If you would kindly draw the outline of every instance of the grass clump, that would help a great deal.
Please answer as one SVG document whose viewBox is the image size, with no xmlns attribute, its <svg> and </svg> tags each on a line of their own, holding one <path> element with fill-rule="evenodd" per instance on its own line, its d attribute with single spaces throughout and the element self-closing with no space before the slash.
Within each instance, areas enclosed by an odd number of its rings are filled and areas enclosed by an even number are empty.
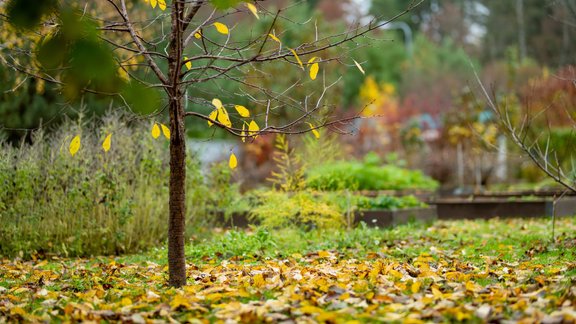
<svg viewBox="0 0 576 324">
<path fill-rule="evenodd" d="M 150 125 L 146 123 L 132 123 L 128 125 L 121 116 L 111 115 L 96 126 L 81 122 L 67 122 L 48 139 L 41 130 L 35 134 L 32 143 L 14 147 L 5 144 L 0 146 L 0 224 L 0 255 L 27 257 L 44 254 L 70 256 L 107 255 L 141 251 L 164 242 L 167 232 L 169 164 L 168 143 L 163 137 L 155 140 L 149 134 Z M 200 219 L 206 213 L 206 194 L 209 190 L 203 181 L 198 164 L 189 159 L 187 180 L 189 221 Z M 75 156 L 70 155 L 68 148 L 71 138 L 80 134 L 82 146 Z M 109 152 L 103 152 L 101 144 L 106 135 L 112 133 L 112 145 Z"/>
</svg>

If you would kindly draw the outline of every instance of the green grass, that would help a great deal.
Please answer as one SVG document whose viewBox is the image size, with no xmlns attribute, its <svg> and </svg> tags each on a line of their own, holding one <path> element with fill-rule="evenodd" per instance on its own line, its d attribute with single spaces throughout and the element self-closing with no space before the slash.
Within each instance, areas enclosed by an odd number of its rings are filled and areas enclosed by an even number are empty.
<svg viewBox="0 0 576 324">
<path fill-rule="evenodd" d="M 576 238 L 576 218 L 558 219 L 556 241 L 550 241 L 550 223 L 548 219 L 438 222 L 432 225 L 410 224 L 388 229 L 378 229 L 361 226 L 351 230 L 313 230 L 287 229 L 280 231 L 267 231 L 262 229 L 203 232 L 187 245 L 188 285 L 180 290 L 166 287 L 166 249 L 156 247 L 148 252 L 117 257 L 99 257 L 84 259 L 54 259 L 30 261 L 0 260 L 0 286 L 5 288 L 0 297 L 0 321 L 52 321 L 111 320 L 107 316 L 117 320 L 130 321 L 136 314 L 147 319 L 186 321 L 196 317 L 212 321 L 229 318 L 245 323 L 270 321 L 275 316 L 303 321 L 330 321 L 341 324 L 353 319 L 368 323 L 376 321 L 391 322 L 402 321 L 411 316 L 426 322 L 464 321 L 475 322 L 509 319 L 517 321 L 551 314 L 562 315 L 567 322 L 573 321 L 574 305 L 568 305 L 576 279 L 576 261 L 574 253 Z M 489 318 L 480 319 L 474 310 L 483 304 L 490 305 L 492 311 Z M 303 279 L 297 279 L 294 274 L 301 274 Z"/>
</svg>

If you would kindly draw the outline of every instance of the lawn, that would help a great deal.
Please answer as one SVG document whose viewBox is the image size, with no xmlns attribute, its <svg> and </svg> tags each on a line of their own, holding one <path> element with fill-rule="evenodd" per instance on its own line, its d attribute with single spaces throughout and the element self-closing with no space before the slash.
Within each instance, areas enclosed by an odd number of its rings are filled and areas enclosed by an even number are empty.
<svg viewBox="0 0 576 324">
<path fill-rule="evenodd" d="M 411 224 L 385 230 L 362 227 L 349 231 L 314 231 L 286 230 L 269 232 L 261 229 L 249 231 L 210 231 L 195 237 L 187 247 L 188 269 L 188 285 L 181 289 L 167 288 L 165 249 L 156 249 L 145 253 L 120 257 L 98 257 L 78 259 L 53 258 L 33 261 L 2 260 L 0 264 L 0 322 L 29 321 L 121 320 L 143 323 L 149 320 L 207 322 L 232 319 L 241 322 L 289 321 L 343 323 L 390 321 L 414 323 L 432 321 L 468 321 L 516 320 L 570 322 L 576 319 L 576 218 L 564 218 L 557 221 L 555 243 L 551 243 L 550 220 L 506 220 L 437 222 L 432 225 Z"/>
</svg>

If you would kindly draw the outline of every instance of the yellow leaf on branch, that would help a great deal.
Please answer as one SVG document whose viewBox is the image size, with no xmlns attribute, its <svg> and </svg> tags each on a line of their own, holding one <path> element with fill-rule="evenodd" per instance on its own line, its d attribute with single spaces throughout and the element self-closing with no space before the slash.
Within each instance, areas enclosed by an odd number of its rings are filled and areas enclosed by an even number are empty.
<svg viewBox="0 0 576 324">
<path fill-rule="evenodd" d="M 224 107 L 222 105 L 219 109 L 218 107 L 218 114 L 217 118 L 220 123 L 227 127 L 231 127 L 232 126 L 228 113 Z"/>
<path fill-rule="evenodd" d="M 320 134 L 318 130 L 310 123 L 308 123 L 309 127 L 310 125 L 311 131 L 315 137 L 315 138 L 319 139 L 320 138 Z"/>
<path fill-rule="evenodd" d="M 253 120 L 252 120 L 249 125 L 248 130 L 248 135 L 252 136 L 256 134 L 260 129 L 256 122 Z M 257 138 L 257 136 L 254 136 L 254 138 Z"/>
<path fill-rule="evenodd" d="M 302 69 L 304 70 L 304 68 L 303 64 L 296 51 L 295 50 L 290 48 L 289 50 L 292 52 L 295 58 Z"/>
<path fill-rule="evenodd" d="M 164 124 L 160 124 L 162 131 L 162 132 L 167 139 L 170 139 L 170 129 L 166 126 Z"/>
<path fill-rule="evenodd" d="M 272 39 L 280 44 L 281 44 L 281 42 L 279 38 L 273 34 L 271 33 L 269 33 L 268 36 Z"/>
<path fill-rule="evenodd" d="M 160 129 L 159 127 L 155 122 L 154 125 L 153 125 L 151 133 L 153 138 L 156 139 L 160 136 Z"/>
<path fill-rule="evenodd" d="M 222 107 L 223 105 L 221 101 L 219 99 L 215 98 L 212 101 L 212 103 L 217 109 Z"/>
<path fill-rule="evenodd" d="M 150 0 L 150 4 L 152 8 L 155 8 L 157 5 L 158 1 L 156 0 Z"/>
<path fill-rule="evenodd" d="M 202 33 L 203 32 L 199 31 L 194 33 L 194 37 L 197 39 L 201 39 L 202 37 Z"/>
<path fill-rule="evenodd" d="M 361 65 L 355 60 L 353 60 L 355 64 L 359 71 L 363 74 L 365 74 L 365 72 Z"/>
<path fill-rule="evenodd" d="M 246 140 L 245 124 L 243 124 L 242 127 L 241 138 L 242 142 L 245 142 Z"/>
<path fill-rule="evenodd" d="M 187 60 L 189 60 L 189 58 L 185 56 L 184 57 L 184 61 L 186 62 L 185 65 L 188 70 L 190 70 L 192 67 L 192 62 Z"/>
<path fill-rule="evenodd" d="M 217 31 L 222 34 L 226 35 L 230 32 L 229 31 L 228 27 L 224 24 L 219 22 L 216 22 L 213 24 Z"/>
<path fill-rule="evenodd" d="M 241 105 L 235 105 L 235 108 L 238 113 L 240 116 L 245 118 L 250 117 L 250 113 L 248 109 L 245 107 Z"/>
<path fill-rule="evenodd" d="M 166 4 L 165 0 L 158 0 L 158 5 L 161 10 L 164 11 L 166 8 L 167 7 Z"/>
<path fill-rule="evenodd" d="M 237 158 L 234 153 L 231 153 L 229 160 L 229 166 L 231 169 L 235 169 L 237 166 Z"/>
<path fill-rule="evenodd" d="M 76 135 L 71 141 L 69 147 L 69 151 L 72 157 L 73 156 L 79 151 L 79 150 L 81 146 L 81 140 L 79 135 Z"/>
<path fill-rule="evenodd" d="M 218 111 L 219 110 L 215 109 L 208 115 L 209 119 L 215 121 L 217 119 Z M 211 127 L 213 124 L 213 122 L 209 121 L 208 122 L 209 127 Z"/>
<path fill-rule="evenodd" d="M 314 63 L 310 68 L 309 73 L 309 77 L 310 75 L 311 80 L 315 80 L 319 71 L 319 65 L 318 63 Z"/>
<path fill-rule="evenodd" d="M 112 134 L 110 132 L 105 138 L 103 142 L 102 147 L 105 152 L 108 152 L 110 150 L 111 146 L 111 138 Z"/>
<path fill-rule="evenodd" d="M 258 14 L 257 9 L 255 5 L 251 3 L 245 3 L 246 6 L 254 16 L 258 19 L 260 19 Z"/>
</svg>

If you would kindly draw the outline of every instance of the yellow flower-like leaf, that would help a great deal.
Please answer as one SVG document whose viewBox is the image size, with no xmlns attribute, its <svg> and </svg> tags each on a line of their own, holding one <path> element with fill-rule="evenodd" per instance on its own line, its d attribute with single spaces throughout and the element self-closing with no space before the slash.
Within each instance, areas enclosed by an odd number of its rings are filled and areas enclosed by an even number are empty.
<svg viewBox="0 0 576 324">
<path fill-rule="evenodd" d="M 355 64 L 359 71 L 363 74 L 365 74 L 365 72 L 361 65 L 355 60 L 353 60 Z"/>
<path fill-rule="evenodd" d="M 208 115 L 209 119 L 215 121 L 217 119 L 218 111 L 219 110 L 215 109 Z M 211 127 L 213 124 L 213 122 L 209 121 L 208 122 L 209 127 Z"/>
<path fill-rule="evenodd" d="M 160 124 L 162 131 L 162 132 L 167 139 L 170 139 L 170 129 L 166 126 L 164 124 Z"/>
<path fill-rule="evenodd" d="M 160 135 L 160 129 L 159 127 L 155 122 L 152 128 L 151 133 L 151 134 L 154 139 L 157 139 Z"/>
<path fill-rule="evenodd" d="M 260 129 L 256 122 L 253 120 L 252 120 L 249 125 L 248 128 L 248 134 L 251 136 L 256 134 Z M 257 136 L 253 137 L 256 138 L 257 138 Z"/>
<path fill-rule="evenodd" d="M 166 4 L 165 0 L 158 0 L 158 5 L 161 10 L 164 11 L 166 8 L 167 7 Z"/>
<path fill-rule="evenodd" d="M 311 131 L 315 137 L 315 138 L 319 139 L 320 138 L 320 134 L 318 130 L 310 123 L 308 123 L 309 127 L 310 125 Z"/>
<path fill-rule="evenodd" d="M 310 68 L 309 73 L 311 79 L 314 80 L 315 80 L 319 71 L 319 65 L 318 63 L 314 63 Z"/>
<path fill-rule="evenodd" d="M 226 35 L 230 32 L 229 31 L 228 27 L 224 24 L 219 22 L 216 22 L 213 24 L 217 31 L 222 34 Z"/>
<path fill-rule="evenodd" d="M 241 105 L 235 105 L 235 108 L 238 113 L 240 116 L 245 118 L 250 117 L 250 113 L 248 109 L 245 107 Z"/>
<path fill-rule="evenodd" d="M 219 99 L 215 98 L 212 101 L 212 103 L 217 109 L 222 107 L 223 105 L 221 101 Z"/>
<path fill-rule="evenodd" d="M 81 140 L 79 135 L 76 135 L 71 141 L 69 145 L 69 151 L 72 157 L 73 156 L 79 151 L 79 150 L 81 146 Z"/>
<path fill-rule="evenodd" d="M 150 4 L 152 8 L 155 8 L 157 6 L 157 2 L 159 1 L 155 0 L 150 0 Z"/>
<path fill-rule="evenodd" d="M 281 44 L 281 43 L 280 39 L 273 34 L 271 33 L 269 33 L 268 36 L 272 39 L 280 44 Z"/>
<path fill-rule="evenodd" d="M 237 158 L 234 153 L 231 153 L 229 160 L 229 166 L 231 169 L 235 169 L 237 166 Z"/>
<path fill-rule="evenodd" d="M 302 69 L 304 70 L 304 68 L 303 64 L 296 51 L 295 50 L 290 48 L 289 50 L 292 52 L 295 58 Z"/>
<path fill-rule="evenodd" d="M 184 61 L 188 61 L 185 64 L 186 67 L 189 71 L 192 67 L 192 62 L 187 60 L 189 59 L 189 58 L 185 56 L 184 57 Z"/>
<path fill-rule="evenodd" d="M 245 124 L 243 124 L 242 126 L 241 139 L 243 143 L 244 141 L 245 143 L 246 139 Z"/>
<path fill-rule="evenodd" d="M 202 34 L 201 31 L 197 31 L 199 32 L 194 33 L 194 37 L 197 39 L 201 39 L 202 38 Z"/>
<path fill-rule="evenodd" d="M 218 114 L 217 118 L 220 123 L 227 127 L 231 127 L 232 126 L 228 113 L 224 107 L 222 105 L 219 109 L 218 107 Z"/>
<path fill-rule="evenodd" d="M 102 144 L 102 147 L 105 152 L 108 152 L 110 150 L 111 146 L 111 138 L 112 134 L 110 132 L 105 138 Z"/>
<path fill-rule="evenodd" d="M 257 9 L 255 5 L 251 3 L 245 3 L 246 6 L 254 16 L 258 19 L 260 19 L 258 14 Z"/>
<path fill-rule="evenodd" d="M 312 57 L 312 58 L 308 60 L 307 65 L 309 65 L 313 63 L 320 58 L 316 57 Z"/>
</svg>

